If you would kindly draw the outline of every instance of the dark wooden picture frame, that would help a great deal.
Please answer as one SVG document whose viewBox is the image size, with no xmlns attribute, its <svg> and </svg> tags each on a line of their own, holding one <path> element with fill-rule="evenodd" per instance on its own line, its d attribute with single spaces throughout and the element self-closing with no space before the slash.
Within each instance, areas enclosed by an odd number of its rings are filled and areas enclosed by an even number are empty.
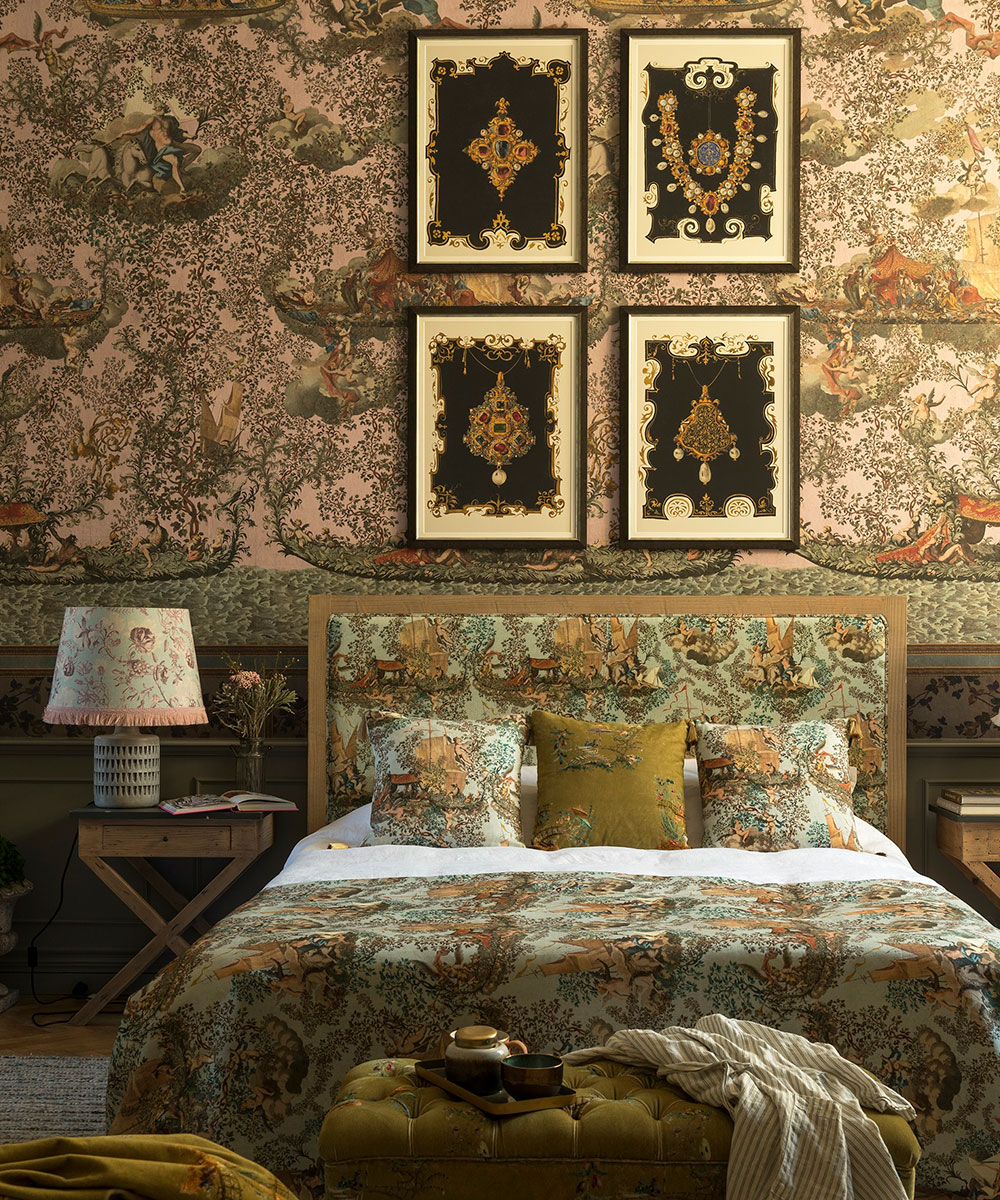
<svg viewBox="0 0 1000 1200">
<path fill-rule="evenodd" d="M 409 316 L 408 465 L 407 469 L 408 541 L 413 546 L 524 548 L 564 547 L 581 548 L 586 544 L 586 471 L 587 309 L 582 306 L 477 306 L 472 308 L 412 307 Z"/>
<path fill-rule="evenodd" d="M 793 550 L 799 543 L 799 312 L 796 306 L 621 307 L 620 312 L 621 380 L 620 541 L 623 546 L 646 549 L 677 547 Z"/>
<path fill-rule="evenodd" d="M 409 271 L 458 271 L 575 272 L 587 268 L 587 166 L 588 152 L 587 31 L 582 29 L 500 29 L 487 31 L 411 30 L 409 48 Z"/>
<path fill-rule="evenodd" d="M 799 132 L 801 33 L 800 29 L 718 29 L 623 29 L 621 35 L 620 120 L 620 270 L 631 272 L 674 271 L 797 271 L 799 267 Z"/>
</svg>

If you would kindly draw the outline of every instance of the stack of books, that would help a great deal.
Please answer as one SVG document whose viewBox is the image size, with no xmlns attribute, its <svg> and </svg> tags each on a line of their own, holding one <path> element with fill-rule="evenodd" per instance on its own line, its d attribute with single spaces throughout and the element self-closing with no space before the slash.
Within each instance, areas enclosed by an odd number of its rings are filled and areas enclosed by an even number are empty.
<svg viewBox="0 0 1000 1200">
<path fill-rule="evenodd" d="M 942 789 L 937 804 L 939 808 L 964 816 L 981 816 L 1000 817 L 1000 783 L 996 784 L 973 784 Z"/>
</svg>

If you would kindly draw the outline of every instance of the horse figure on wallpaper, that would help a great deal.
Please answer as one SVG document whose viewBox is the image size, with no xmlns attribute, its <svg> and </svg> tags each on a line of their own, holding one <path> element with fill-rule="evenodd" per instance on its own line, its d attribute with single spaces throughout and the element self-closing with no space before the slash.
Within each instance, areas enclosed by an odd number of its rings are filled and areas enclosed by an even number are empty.
<svg viewBox="0 0 1000 1200">
<path fill-rule="evenodd" d="M 154 190 L 154 173 L 140 145 L 130 141 L 117 150 L 112 150 L 110 142 L 89 141 L 78 145 L 76 160 L 62 160 L 67 168 L 57 175 L 53 170 L 52 179 L 58 188 L 63 188 L 71 178 L 80 179 L 85 187 L 99 188 L 106 184 L 114 186 L 127 194 L 134 186 L 149 191 Z"/>
</svg>

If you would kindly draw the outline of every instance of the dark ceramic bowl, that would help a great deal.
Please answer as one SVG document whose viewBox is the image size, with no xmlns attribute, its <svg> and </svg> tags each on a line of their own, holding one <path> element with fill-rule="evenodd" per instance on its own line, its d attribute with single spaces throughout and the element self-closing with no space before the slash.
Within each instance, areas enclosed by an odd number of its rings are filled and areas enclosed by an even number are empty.
<svg viewBox="0 0 1000 1200">
<path fill-rule="evenodd" d="M 521 1054 L 509 1056 L 502 1064 L 501 1071 L 504 1090 L 516 1100 L 528 1100 L 558 1095 L 561 1089 L 563 1073 L 563 1062 L 558 1056 L 549 1054 Z"/>
</svg>

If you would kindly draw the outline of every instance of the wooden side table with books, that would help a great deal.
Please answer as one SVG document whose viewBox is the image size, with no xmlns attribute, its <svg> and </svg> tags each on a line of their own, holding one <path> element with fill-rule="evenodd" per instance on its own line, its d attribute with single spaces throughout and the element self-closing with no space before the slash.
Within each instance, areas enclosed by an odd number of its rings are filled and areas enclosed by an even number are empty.
<svg viewBox="0 0 1000 1200">
<path fill-rule="evenodd" d="M 1000 876 L 990 864 L 1000 862 L 1000 784 L 972 784 L 961 787 L 943 789 L 937 802 L 929 806 L 936 815 L 936 831 L 937 845 L 941 854 L 996 904 L 1000 907 Z"/>
</svg>

